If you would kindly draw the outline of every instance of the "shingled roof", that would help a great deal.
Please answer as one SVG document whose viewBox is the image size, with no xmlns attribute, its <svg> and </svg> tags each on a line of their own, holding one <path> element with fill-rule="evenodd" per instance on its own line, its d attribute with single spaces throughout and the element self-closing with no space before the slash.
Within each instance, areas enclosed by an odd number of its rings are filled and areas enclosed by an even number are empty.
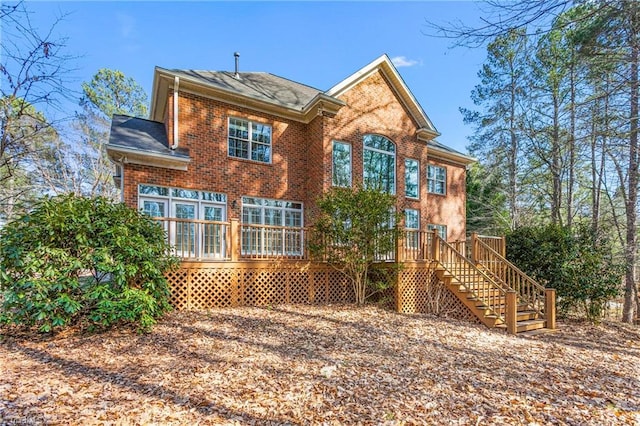
<svg viewBox="0 0 640 426">
<path fill-rule="evenodd" d="M 149 161 L 142 161 L 142 157 L 153 157 L 152 165 L 163 165 L 171 168 L 186 169 L 186 164 L 190 162 L 189 151 L 183 148 L 171 149 L 168 141 L 164 124 L 159 122 L 122 115 L 113 115 L 112 120 L 109 142 L 106 147 L 108 153 L 116 162 L 118 158 L 126 158 L 129 162 L 141 164 L 149 164 Z"/>
<path fill-rule="evenodd" d="M 170 72 L 182 78 L 187 77 L 218 88 L 223 90 L 230 91 L 255 99 L 280 105 L 287 108 L 301 110 L 315 97 L 324 91 L 269 73 L 263 72 L 245 72 L 239 73 L 237 78 L 233 72 L 219 71 L 206 71 L 171 69 Z"/>
</svg>

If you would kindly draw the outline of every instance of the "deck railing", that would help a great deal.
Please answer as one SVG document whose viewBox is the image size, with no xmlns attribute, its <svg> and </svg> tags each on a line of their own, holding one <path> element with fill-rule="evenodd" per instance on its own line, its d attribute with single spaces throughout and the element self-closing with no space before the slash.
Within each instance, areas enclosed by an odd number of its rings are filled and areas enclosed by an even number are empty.
<svg viewBox="0 0 640 426">
<path fill-rule="evenodd" d="M 174 218 L 154 218 L 161 223 L 167 235 L 167 238 L 173 249 L 173 254 L 184 259 L 194 259 L 223 260 L 227 259 L 230 252 L 229 223 L 223 222 Z"/>
<path fill-rule="evenodd" d="M 544 319 L 545 315 L 545 301 L 546 293 L 545 288 L 530 277 L 506 259 L 483 239 L 477 238 L 474 244 L 473 253 L 473 260 L 498 281 L 505 283 L 510 289 L 514 290 L 520 299 L 533 307 Z"/>
<path fill-rule="evenodd" d="M 487 310 L 491 311 L 496 317 L 497 322 L 506 323 L 507 295 L 508 291 L 488 274 L 484 271 L 476 266 L 467 256 L 460 252 L 453 246 L 436 234 L 434 237 L 434 247 L 433 251 L 443 268 L 453 276 L 458 278 L 468 290 L 474 294 L 483 304 Z M 477 276 L 478 282 L 473 278 Z"/>
<path fill-rule="evenodd" d="M 404 244 L 402 250 L 404 254 L 404 261 L 430 261 L 434 259 L 432 251 L 433 246 L 432 242 L 434 231 L 406 230 L 404 232 Z"/>
<path fill-rule="evenodd" d="M 300 259 L 305 258 L 306 231 L 305 228 L 298 228 L 278 226 L 252 225 L 240 224 L 241 234 L 241 246 L 240 257 L 247 259 L 270 259 L 277 258 Z"/>
</svg>

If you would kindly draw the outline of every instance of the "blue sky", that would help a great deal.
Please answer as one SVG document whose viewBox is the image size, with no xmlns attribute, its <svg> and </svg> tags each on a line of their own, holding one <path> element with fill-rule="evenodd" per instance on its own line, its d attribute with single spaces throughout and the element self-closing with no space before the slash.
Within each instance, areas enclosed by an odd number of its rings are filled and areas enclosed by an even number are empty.
<svg viewBox="0 0 640 426">
<path fill-rule="evenodd" d="M 266 71 L 324 90 L 328 89 L 384 53 L 394 60 L 402 77 L 442 135 L 439 141 L 464 152 L 471 129 L 463 124 L 459 107 L 472 107 L 470 92 L 477 83 L 477 73 L 485 57 L 484 49 L 450 49 L 451 41 L 424 36 L 427 19 L 435 22 L 460 21 L 471 24 L 477 21 L 477 6 L 470 2 L 136 2 L 64 2 L 29 2 L 26 7 L 33 12 L 34 23 L 43 30 L 48 29 L 54 18 L 67 14 L 55 31 L 67 39 L 67 53 L 79 56 L 75 65 L 78 91 L 82 81 L 88 81 L 100 67 L 118 69 L 138 81 L 150 96 L 154 67 L 220 70 L 232 70 L 234 66 L 234 51 L 240 52 L 240 71 Z"/>
</svg>

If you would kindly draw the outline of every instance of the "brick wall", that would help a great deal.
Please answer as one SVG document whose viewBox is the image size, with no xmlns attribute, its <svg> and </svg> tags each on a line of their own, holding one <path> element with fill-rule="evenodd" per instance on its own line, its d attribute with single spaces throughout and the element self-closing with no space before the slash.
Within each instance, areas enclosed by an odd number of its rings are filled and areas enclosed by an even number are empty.
<svg viewBox="0 0 640 426">
<path fill-rule="evenodd" d="M 376 72 L 342 95 L 341 99 L 347 103 L 334 118 L 319 116 L 305 124 L 183 92 L 179 96 L 179 146 L 189 150 L 192 161 L 186 172 L 131 164 L 125 165 L 124 185 L 125 203 L 137 207 L 137 187 L 139 183 L 221 192 L 227 194 L 228 200 L 227 218 L 241 218 L 241 196 L 252 196 L 304 202 L 305 207 L 305 225 L 311 225 L 316 211 L 314 200 L 331 186 L 332 141 L 337 140 L 350 143 L 352 147 L 352 163 L 353 183 L 361 183 L 363 168 L 363 135 L 370 133 L 383 135 L 396 144 L 396 188 L 399 212 L 406 208 L 419 209 L 421 213 L 421 228 L 425 229 L 428 223 L 447 224 L 450 238 L 456 239 L 465 233 L 464 167 L 446 163 L 448 185 L 446 197 L 428 194 L 426 180 L 426 165 L 439 161 L 429 157 L 426 143 L 416 139 L 417 126 L 390 87 L 383 74 Z M 235 117 L 272 125 L 272 164 L 267 164 L 227 156 L 228 117 Z M 404 158 L 418 159 L 420 163 L 420 200 L 405 199 Z M 173 143 L 173 99 L 170 93 L 165 123 L 170 143 Z"/>
</svg>

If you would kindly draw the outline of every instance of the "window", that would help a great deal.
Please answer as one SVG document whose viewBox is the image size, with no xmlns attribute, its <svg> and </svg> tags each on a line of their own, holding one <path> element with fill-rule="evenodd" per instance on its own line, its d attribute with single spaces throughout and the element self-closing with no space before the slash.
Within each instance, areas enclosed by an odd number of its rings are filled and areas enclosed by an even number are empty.
<svg viewBox="0 0 640 426">
<path fill-rule="evenodd" d="M 228 155 L 232 157 L 243 158 L 266 163 L 271 163 L 271 141 L 272 131 L 271 126 L 263 124 L 235 118 L 229 118 L 229 122 Z"/>
<path fill-rule="evenodd" d="M 419 198 L 419 161 L 412 159 L 405 159 L 405 196 L 409 198 Z"/>
<path fill-rule="evenodd" d="M 226 214 L 226 195 L 221 193 L 209 192 L 179 188 L 171 188 L 141 184 L 139 188 L 139 205 L 144 214 L 154 217 L 173 218 L 173 220 L 162 222 L 168 235 L 169 241 L 173 246 L 176 255 L 184 257 L 211 257 L 224 258 L 226 225 L 221 223 L 210 223 L 198 222 L 197 219 L 214 222 L 221 222 L 225 220 Z"/>
<path fill-rule="evenodd" d="M 446 194 L 446 168 L 432 165 L 428 165 L 427 170 L 427 175 L 428 191 L 432 193 L 444 195 Z"/>
<path fill-rule="evenodd" d="M 427 224 L 427 229 L 431 231 L 435 229 L 440 237 L 446 241 L 447 239 L 447 227 L 446 225 L 434 224 L 429 224 L 428 226 Z"/>
<path fill-rule="evenodd" d="M 415 230 L 419 229 L 419 211 L 414 209 L 405 209 L 405 228 Z"/>
<path fill-rule="evenodd" d="M 303 208 L 302 203 L 288 201 L 265 199 L 253 197 L 242 197 L 242 255 L 265 256 L 301 256 L 303 248 L 303 235 L 302 231 L 303 221 Z"/>
<path fill-rule="evenodd" d="M 420 235 L 418 231 L 420 227 L 419 222 L 420 213 L 419 210 L 411 209 L 405 209 L 405 229 L 407 230 L 405 233 L 405 242 L 406 248 L 415 250 L 419 247 L 419 243 Z"/>
<path fill-rule="evenodd" d="M 332 162 L 332 185 L 342 187 L 350 187 L 352 182 L 351 155 L 351 145 L 343 142 L 333 141 Z"/>
<path fill-rule="evenodd" d="M 395 194 L 395 145 L 388 139 L 379 135 L 365 135 L 363 141 L 364 148 L 363 157 L 363 179 L 365 188 L 373 188 L 388 193 Z"/>
</svg>

